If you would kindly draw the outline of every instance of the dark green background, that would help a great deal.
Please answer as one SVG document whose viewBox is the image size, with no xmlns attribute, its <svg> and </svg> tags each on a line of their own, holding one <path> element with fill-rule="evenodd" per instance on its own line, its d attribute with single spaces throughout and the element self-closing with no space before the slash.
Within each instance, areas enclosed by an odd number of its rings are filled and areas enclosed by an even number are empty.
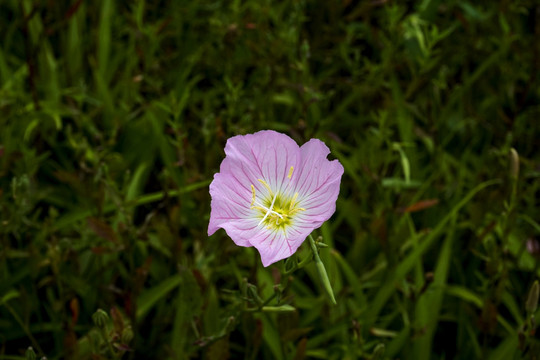
<svg viewBox="0 0 540 360">
<path fill-rule="evenodd" d="M 171 1 L 61 1 L 1 0 L 0 5 L 0 359 L 23 359 L 28 346 L 49 359 L 228 359 L 382 359 L 497 359 L 534 358 L 540 347 L 529 318 L 536 310 L 534 295 L 526 306 L 529 291 L 538 274 L 540 250 L 540 154 L 540 5 L 535 1 L 467 1 L 463 0 L 371 1 Z M 208 186 L 224 155 L 223 148 L 228 137 L 270 128 L 287 134 L 301 144 L 314 137 L 324 140 L 345 168 L 335 215 L 316 234 L 330 247 L 320 251 L 339 303 L 333 307 L 322 290 L 313 263 L 286 276 L 284 261 L 264 269 L 255 250 L 236 247 L 223 230 L 207 237 L 210 202 Z M 273 295 L 276 283 L 282 286 L 267 306 L 291 305 L 294 312 L 262 311 L 257 302 Z M 298 258 L 310 256 L 304 244 Z"/>
</svg>

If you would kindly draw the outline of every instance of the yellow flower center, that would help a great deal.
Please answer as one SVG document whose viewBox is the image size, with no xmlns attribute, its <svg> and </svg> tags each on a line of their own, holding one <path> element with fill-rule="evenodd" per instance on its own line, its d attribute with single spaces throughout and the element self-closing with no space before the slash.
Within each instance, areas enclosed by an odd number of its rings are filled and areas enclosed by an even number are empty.
<svg viewBox="0 0 540 360">
<path fill-rule="evenodd" d="M 250 209 L 255 209 L 259 211 L 259 215 L 261 219 L 258 225 L 263 224 L 269 229 L 283 229 L 291 224 L 294 214 L 300 211 L 305 211 L 305 209 L 298 206 L 297 199 L 299 194 L 297 192 L 291 197 L 278 193 L 274 193 L 268 184 L 263 179 L 257 179 L 268 191 L 268 193 L 260 203 L 256 198 L 255 186 L 251 185 L 252 197 Z M 291 179 L 294 168 L 291 166 L 289 171 L 288 178 Z"/>
</svg>

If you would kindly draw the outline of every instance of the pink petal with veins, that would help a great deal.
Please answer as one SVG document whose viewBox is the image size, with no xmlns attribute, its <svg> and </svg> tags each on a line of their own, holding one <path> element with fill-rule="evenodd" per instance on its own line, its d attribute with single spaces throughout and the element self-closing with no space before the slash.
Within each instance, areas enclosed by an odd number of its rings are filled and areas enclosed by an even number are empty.
<svg viewBox="0 0 540 360">
<path fill-rule="evenodd" d="M 266 266 L 292 255 L 311 232 L 330 218 L 335 211 L 335 203 L 339 192 L 340 182 L 344 169 L 337 160 L 332 161 L 326 160 L 330 150 L 321 140 L 312 139 L 301 147 L 287 135 L 268 130 L 242 136 L 235 136 L 228 140 L 225 149 L 226 156 L 221 165 L 210 186 L 210 193 L 212 198 L 210 221 L 207 234 L 211 235 L 222 227 L 238 246 L 254 246 L 259 251 L 263 265 Z M 280 214 L 274 210 L 270 204 L 252 208 L 252 185 L 255 191 L 257 202 L 267 199 L 267 203 L 277 194 L 294 206 L 302 209 L 292 212 L 284 212 Z M 282 220 L 286 213 L 290 222 L 281 227 L 277 227 L 277 221 Z M 276 227 L 272 222 L 262 223 L 264 216 L 272 215 L 276 220 Z M 272 193 L 258 180 L 263 180 L 271 189 Z M 290 200 L 298 193 L 296 203 Z"/>
</svg>

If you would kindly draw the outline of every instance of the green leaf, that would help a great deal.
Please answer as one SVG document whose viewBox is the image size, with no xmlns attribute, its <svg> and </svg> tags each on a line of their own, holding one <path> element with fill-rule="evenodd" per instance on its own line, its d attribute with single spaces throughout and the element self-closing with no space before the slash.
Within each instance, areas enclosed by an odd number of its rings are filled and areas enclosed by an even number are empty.
<svg viewBox="0 0 540 360">
<path fill-rule="evenodd" d="M 141 294 L 137 300 L 137 309 L 136 316 L 137 320 L 141 320 L 152 307 L 159 301 L 169 294 L 173 290 L 181 284 L 183 278 L 179 275 L 174 275 L 163 281 L 158 285 L 141 293 Z"/>
<path fill-rule="evenodd" d="M 263 306 L 262 309 L 263 312 L 289 312 L 297 310 L 292 306 L 290 305 L 282 305 L 280 306 Z"/>
<path fill-rule="evenodd" d="M 393 273 L 389 277 L 378 292 L 373 301 L 372 306 L 368 314 L 366 314 L 366 322 L 368 326 L 374 323 L 383 307 L 391 296 L 397 283 L 403 279 L 415 265 L 423 253 L 425 253 L 433 244 L 447 224 L 459 211 L 467 203 L 479 192 L 487 187 L 500 183 L 500 180 L 491 180 L 482 183 L 473 189 L 460 201 L 455 205 L 452 209 L 426 237 L 414 250 L 401 261 Z"/>
<path fill-rule="evenodd" d="M 0 298 L 0 305 L 4 304 L 11 300 L 12 299 L 18 298 L 20 295 L 21 294 L 17 291 L 13 289 L 9 290 Z"/>
<path fill-rule="evenodd" d="M 179 355 L 188 354 L 187 346 L 194 341 L 188 341 L 188 331 L 190 331 L 190 323 L 194 316 L 196 316 L 200 313 L 200 309 L 202 305 L 201 291 L 195 279 L 190 270 L 183 270 L 180 275 L 182 277 L 175 304 L 175 310 L 176 312 L 173 324 L 171 342 L 171 347 L 174 352 Z"/>
</svg>

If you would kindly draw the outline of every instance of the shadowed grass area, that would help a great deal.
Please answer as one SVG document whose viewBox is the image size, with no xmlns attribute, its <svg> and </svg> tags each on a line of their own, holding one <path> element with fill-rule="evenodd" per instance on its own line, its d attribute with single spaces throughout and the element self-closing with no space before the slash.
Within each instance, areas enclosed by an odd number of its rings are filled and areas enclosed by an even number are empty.
<svg viewBox="0 0 540 360">
<path fill-rule="evenodd" d="M 461 0 L 385 1 L 155 1 L 71 0 L 55 1 L 3 0 L 0 11 L 0 359 L 32 359 L 31 345 L 38 358 L 59 359 L 453 359 L 499 359 L 532 358 L 540 352 L 540 343 L 532 317 L 537 314 L 540 243 L 540 6 L 534 0 L 477 2 Z M 210 203 L 208 187 L 224 156 L 224 146 L 228 137 L 270 128 L 287 134 L 301 144 L 315 137 L 324 141 L 345 169 L 335 215 L 312 235 L 329 246 L 319 250 L 338 303 L 334 307 L 322 287 L 307 242 L 291 259 L 263 268 L 256 249 L 236 247 L 223 230 L 207 237 Z"/>
</svg>

